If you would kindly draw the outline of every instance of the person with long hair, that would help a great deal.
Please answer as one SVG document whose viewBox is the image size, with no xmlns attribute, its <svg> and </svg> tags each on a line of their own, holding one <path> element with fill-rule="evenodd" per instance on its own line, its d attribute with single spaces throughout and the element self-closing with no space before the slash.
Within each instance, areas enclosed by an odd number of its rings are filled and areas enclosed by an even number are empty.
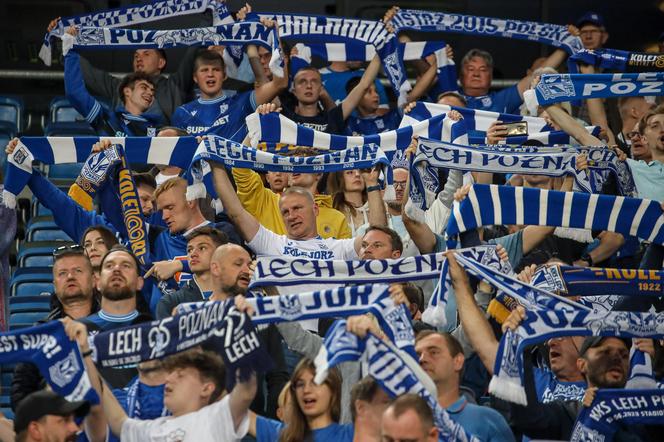
<svg viewBox="0 0 664 442">
<path fill-rule="evenodd" d="M 332 207 L 344 214 L 352 232 L 353 237 L 361 233 L 360 228 L 372 225 L 387 225 L 385 209 L 378 183 L 378 170 L 365 171 L 357 169 L 334 172 L 329 174 L 327 184 L 328 191 L 332 196 Z M 371 193 L 375 194 L 372 199 Z"/>
<path fill-rule="evenodd" d="M 290 386 L 284 406 L 283 422 L 278 421 L 251 414 L 249 434 L 255 437 L 258 442 L 300 442 L 304 441 L 317 442 L 352 442 L 354 433 L 354 428 L 352 424 L 339 424 L 341 409 L 341 392 L 342 378 L 337 368 L 329 369 L 327 377 L 322 384 L 318 385 L 313 382 L 316 370 L 314 363 L 311 359 L 303 358 L 295 368 L 290 381 Z"/>
</svg>

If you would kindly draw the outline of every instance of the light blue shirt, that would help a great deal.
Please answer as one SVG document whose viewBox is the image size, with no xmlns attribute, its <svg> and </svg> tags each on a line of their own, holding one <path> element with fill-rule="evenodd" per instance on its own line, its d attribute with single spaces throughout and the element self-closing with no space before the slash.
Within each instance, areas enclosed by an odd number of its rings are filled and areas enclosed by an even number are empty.
<svg viewBox="0 0 664 442">
<path fill-rule="evenodd" d="M 655 200 L 655 201 L 664 202 L 664 164 L 656 160 L 648 162 L 640 160 L 626 159 L 631 170 L 634 181 L 635 182 L 639 198 Z"/>
<path fill-rule="evenodd" d="M 446 410 L 452 420 L 460 425 L 465 429 L 467 433 L 471 434 L 486 442 L 514 442 L 515 438 L 504 417 L 494 409 L 469 403 L 463 395 Z"/>
</svg>

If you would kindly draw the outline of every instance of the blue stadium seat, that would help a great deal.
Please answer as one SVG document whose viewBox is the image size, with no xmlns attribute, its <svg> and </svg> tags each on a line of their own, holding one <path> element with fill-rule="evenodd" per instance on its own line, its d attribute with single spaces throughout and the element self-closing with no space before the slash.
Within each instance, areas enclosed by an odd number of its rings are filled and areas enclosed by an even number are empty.
<svg viewBox="0 0 664 442">
<path fill-rule="evenodd" d="M 44 130 L 45 135 L 51 136 L 95 135 L 95 131 L 79 112 L 78 112 L 66 98 L 62 97 L 56 97 L 51 101 L 49 111 L 49 120 Z"/>
<path fill-rule="evenodd" d="M 22 312 L 20 313 L 15 313 L 10 315 L 9 320 L 9 329 L 13 330 L 21 328 L 31 327 L 38 321 L 45 318 L 48 314 L 44 312 Z"/>
<path fill-rule="evenodd" d="M 10 295 L 15 296 L 38 295 L 43 292 L 52 292 L 53 288 L 52 279 L 52 268 L 48 267 L 25 267 L 15 269 L 12 277 L 10 281 Z"/>
<path fill-rule="evenodd" d="M 32 241 L 30 242 L 22 242 L 18 248 L 17 263 L 18 267 L 26 267 L 31 266 L 44 267 L 48 267 L 52 266 L 53 260 L 52 254 L 54 249 L 62 246 L 76 244 L 73 242 L 51 241 Z"/>
<path fill-rule="evenodd" d="M 10 314 L 26 312 L 30 312 L 41 313 L 50 311 L 50 300 L 51 298 L 50 294 L 41 294 L 43 295 L 29 296 L 15 296 L 9 297 L 9 310 Z"/>
<path fill-rule="evenodd" d="M 4 97 L 0 97 L 0 121 L 10 123 L 15 129 L 15 133 L 19 133 L 23 131 L 23 114 L 24 106 L 23 101 L 19 98 L 2 96 Z"/>
<path fill-rule="evenodd" d="M 15 295 L 16 297 L 29 296 L 39 295 L 47 293 L 51 293 L 55 290 L 52 282 L 27 281 L 29 282 L 23 282 L 17 285 Z"/>
<path fill-rule="evenodd" d="M 47 175 L 50 179 L 62 179 L 75 180 L 79 174 L 83 165 L 82 163 L 69 163 L 65 164 L 60 164 L 50 165 Z"/>
<path fill-rule="evenodd" d="M 52 217 L 33 217 L 27 225 L 27 241 L 72 241 L 71 238 L 62 231 L 52 219 Z"/>
</svg>

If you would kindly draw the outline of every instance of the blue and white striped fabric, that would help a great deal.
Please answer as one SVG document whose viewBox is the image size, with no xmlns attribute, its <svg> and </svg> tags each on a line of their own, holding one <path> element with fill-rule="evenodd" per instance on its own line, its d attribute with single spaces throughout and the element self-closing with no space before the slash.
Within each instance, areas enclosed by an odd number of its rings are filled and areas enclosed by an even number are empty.
<svg viewBox="0 0 664 442">
<path fill-rule="evenodd" d="M 411 142 L 414 135 L 443 140 L 454 143 L 467 144 L 466 128 L 462 122 L 457 122 L 448 118 L 443 114 L 437 116 L 400 129 L 367 136 L 349 136 L 328 134 L 300 125 L 278 113 L 261 114 L 253 113 L 246 118 L 249 136 L 253 147 L 261 142 L 272 143 L 282 143 L 297 146 L 307 146 L 323 150 L 336 150 L 368 144 L 377 144 L 387 155 L 397 150 L 405 150 Z"/>
<path fill-rule="evenodd" d="M 133 5 L 75 16 L 66 17 L 59 20 L 56 27 L 45 35 L 43 44 L 38 55 L 46 65 L 50 67 L 52 56 L 51 51 L 52 37 L 63 37 L 68 26 L 77 26 L 99 28 L 110 28 L 123 27 L 156 21 L 172 17 L 202 13 L 208 10 L 212 11 L 214 26 L 223 25 L 233 22 L 225 2 L 213 0 L 155 0 L 147 4 Z"/>
<path fill-rule="evenodd" d="M 127 161 L 134 164 L 156 164 L 177 166 L 183 169 L 188 168 L 198 144 L 194 137 L 38 137 L 21 137 L 17 146 L 8 159 L 3 195 L 3 202 L 8 207 L 15 207 L 16 197 L 26 185 L 32 173 L 32 164 L 35 160 L 48 165 L 84 162 L 90 154 L 93 145 L 99 141 L 108 139 L 113 144 L 118 144 L 124 147 Z"/>
<path fill-rule="evenodd" d="M 531 113 L 536 110 L 537 106 L 554 104 L 559 102 L 597 98 L 640 96 L 659 96 L 664 95 L 664 72 L 651 72 L 647 73 L 586 74 L 543 74 L 540 81 L 534 89 L 530 89 L 524 92 L 524 101 Z"/>
<path fill-rule="evenodd" d="M 396 35 L 389 33 L 382 22 L 352 18 L 331 17 L 310 15 L 278 14 L 262 13 L 258 16 L 276 20 L 278 27 L 279 38 L 304 42 L 323 43 L 331 43 L 360 42 L 373 45 L 382 61 L 385 72 L 398 98 L 399 104 L 405 103 L 407 92 L 411 89 L 402 60 L 399 54 L 399 48 Z"/>
<path fill-rule="evenodd" d="M 544 146 L 567 145 L 578 142 L 566 132 L 562 131 L 539 132 L 521 136 L 515 136 L 507 138 L 505 141 L 501 141 L 500 144 L 522 145 L 523 144 L 535 141 L 540 143 Z M 469 144 L 483 145 L 488 143 L 486 137 L 469 136 Z M 601 131 L 601 127 L 597 126 L 586 126 L 586 130 L 595 137 L 598 137 Z"/>
<path fill-rule="evenodd" d="M 657 383 L 653 371 L 651 355 L 638 349 L 636 345 L 633 343 L 631 348 L 629 357 L 630 367 L 629 376 L 625 386 L 626 389 L 657 389 Z"/>
<path fill-rule="evenodd" d="M 664 244 L 664 213 L 659 202 L 650 200 L 617 196 L 555 191 L 530 188 L 475 184 L 461 203 L 455 202 L 447 229 L 447 233 L 450 239 L 450 247 L 455 245 L 454 237 L 459 233 L 487 225 L 533 225 L 577 228 L 615 232 L 644 239 L 655 244 Z"/>
<path fill-rule="evenodd" d="M 494 37 L 501 37 L 533 41 L 561 48 L 571 55 L 584 48 L 580 38 L 569 33 L 567 26 L 554 24 L 518 20 L 447 13 L 407 9 L 400 9 L 391 21 L 397 32 L 408 30 L 427 32 L 445 32 Z"/>
<path fill-rule="evenodd" d="M 664 70 L 664 63 L 660 60 L 664 60 L 664 53 L 632 52 L 614 49 L 603 48 L 591 50 L 584 49 L 569 57 L 568 64 L 570 68 L 570 72 L 574 73 L 578 72 L 577 63 L 583 63 L 604 69 L 621 72 L 652 72 Z"/>
</svg>

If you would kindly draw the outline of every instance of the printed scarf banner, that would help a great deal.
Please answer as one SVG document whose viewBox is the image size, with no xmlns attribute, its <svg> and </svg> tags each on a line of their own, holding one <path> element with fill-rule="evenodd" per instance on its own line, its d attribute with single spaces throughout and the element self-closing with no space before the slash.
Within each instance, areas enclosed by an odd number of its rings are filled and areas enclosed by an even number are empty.
<svg viewBox="0 0 664 442">
<path fill-rule="evenodd" d="M 252 147 L 261 142 L 272 143 L 281 143 L 297 146 L 308 146 L 323 150 L 337 150 L 369 144 L 378 145 L 382 151 L 388 154 L 397 150 L 404 150 L 410 145 L 413 136 L 422 136 L 454 143 L 467 144 L 466 128 L 464 124 L 447 118 L 444 113 L 410 126 L 369 136 L 349 136 L 328 134 L 300 125 L 280 114 L 275 112 L 266 114 L 254 113 L 245 118 Z"/>
<path fill-rule="evenodd" d="M 664 337 L 664 313 L 647 312 L 643 313 L 619 311 L 599 312 L 577 309 L 567 307 L 563 309 L 550 309 L 526 311 L 526 317 L 515 331 L 508 330 L 501 339 L 497 354 L 493 377 L 489 386 L 489 392 L 500 398 L 527 406 L 526 394 L 523 386 L 524 366 L 524 350 L 532 345 L 540 343 L 552 338 L 563 336 L 607 336 L 631 338 L 641 337 L 654 338 Z"/>
<path fill-rule="evenodd" d="M 439 441 L 477 441 L 475 437 L 468 435 L 462 427 L 451 419 L 446 411 L 438 404 L 436 388 L 431 379 L 422 369 L 415 358 L 402 351 L 387 340 L 382 340 L 369 333 L 362 339 L 346 330 L 346 320 L 337 320 L 327 333 L 323 345 L 314 361 L 316 368 L 316 374 L 314 380 L 317 384 L 323 383 L 327 376 L 329 369 L 343 362 L 352 361 L 361 361 L 366 363 L 369 375 L 393 398 L 409 393 L 418 395 L 424 399 L 431 408 L 434 416 L 434 422 L 439 432 Z"/>
<path fill-rule="evenodd" d="M 123 146 L 126 153 L 128 162 L 134 164 L 156 164 L 176 166 L 187 170 L 198 144 L 195 137 L 41 137 L 21 137 L 18 144 L 12 154 L 8 158 L 3 195 L 3 201 L 6 207 L 14 208 L 16 203 L 16 197 L 26 185 L 32 173 L 32 165 L 35 160 L 47 165 L 86 162 L 90 154 L 93 145 L 99 141 L 109 139 L 112 144 Z M 90 180 L 101 180 L 103 173 L 107 168 L 102 163 L 99 167 L 90 169 Z M 110 156 L 103 160 L 110 160 Z"/>
<path fill-rule="evenodd" d="M 657 382 L 653 370 L 651 355 L 639 349 L 633 341 L 630 351 L 629 359 L 630 365 L 629 372 L 629 376 L 626 383 L 625 388 L 630 389 L 652 389 L 657 388 Z"/>
<path fill-rule="evenodd" d="M 39 57 L 47 66 L 51 65 L 52 56 L 51 51 L 52 37 L 62 37 L 67 27 L 76 25 L 78 26 L 107 28 L 128 26 L 151 22 L 172 17 L 202 13 L 208 10 L 212 10 L 213 25 L 221 25 L 232 21 L 226 5 L 225 1 L 209 0 L 155 0 L 150 3 L 123 7 L 81 15 L 66 17 L 59 20 L 56 27 L 50 32 L 45 35 L 43 44 L 39 52 Z"/>
<path fill-rule="evenodd" d="M 331 43 L 360 42 L 373 45 L 383 64 L 384 70 L 391 84 L 400 104 L 404 104 L 406 100 L 406 94 L 411 89 L 399 50 L 399 45 L 395 34 L 389 33 L 382 22 L 351 18 L 331 17 L 311 15 L 273 14 L 265 13 L 258 16 L 276 20 L 278 27 L 279 38 L 295 40 L 307 43 Z"/>
<path fill-rule="evenodd" d="M 455 202 L 447 229 L 449 248 L 453 248 L 456 243 L 455 236 L 460 233 L 487 225 L 530 225 L 566 227 L 615 232 L 644 239 L 657 244 L 664 244 L 664 214 L 659 202 L 650 200 L 616 196 L 567 192 L 529 188 L 475 184 L 461 203 Z"/>
<path fill-rule="evenodd" d="M 448 295 L 452 287 L 452 283 L 448 267 L 448 261 L 444 260 L 441 270 L 439 274 L 438 283 L 432 295 L 429 300 L 429 303 L 422 315 L 422 321 L 427 323 L 436 327 L 444 327 L 447 325 L 445 309 L 448 301 Z M 461 249 L 456 250 L 456 256 L 463 256 L 483 264 L 501 273 L 510 274 L 514 274 L 508 260 L 502 261 L 497 253 L 495 245 L 484 245 Z"/>
<path fill-rule="evenodd" d="M 40 372 L 54 392 L 64 397 L 69 401 L 85 400 L 93 404 L 99 403 L 98 395 L 92 387 L 76 342 L 69 339 L 65 332 L 64 327 L 61 321 L 53 321 L 36 326 L 0 333 L 0 365 L 11 364 L 22 362 L 29 362 L 37 366 Z"/>
<path fill-rule="evenodd" d="M 544 146 L 552 146 L 560 144 L 569 144 L 574 143 L 577 141 L 563 130 L 558 131 L 539 132 L 527 135 L 512 136 L 503 141 L 500 141 L 499 144 L 504 144 L 519 145 L 535 141 L 540 143 Z M 483 145 L 488 143 L 487 138 L 483 136 L 469 136 L 469 144 Z M 595 137 L 598 137 L 601 131 L 601 127 L 597 126 L 585 126 L 586 130 Z"/>
<path fill-rule="evenodd" d="M 613 49 L 598 49 L 590 50 L 584 49 L 569 57 L 568 64 L 571 67 L 577 68 L 577 63 L 582 63 L 595 66 L 599 68 L 629 73 L 640 72 L 649 72 L 664 71 L 664 53 L 658 53 L 632 52 Z"/>
<path fill-rule="evenodd" d="M 69 195 L 80 205 L 86 210 L 91 211 L 93 207 L 94 198 L 105 182 L 108 174 L 112 171 L 114 166 L 120 162 L 120 155 L 115 145 L 111 147 L 95 154 L 89 156 L 85 161 L 76 181 L 69 189 Z"/>
<path fill-rule="evenodd" d="M 664 392 L 660 389 L 599 389 L 590 407 L 583 407 L 578 417 L 573 430 L 570 441 L 575 442 L 595 441 L 610 442 L 614 439 L 615 433 L 619 428 L 631 425 L 661 425 L 664 420 Z"/>
<path fill-rule="evenodd" d="M 447 32 L 471 35 L 477 35 L 534 41 L 563 49 L 569 54 L 575 53 L 584 48 L 580 38 L 569 33 L 567 26 L 536 22 L 448 13 L 406 9 L 400 9 L 391 21 L 397 32 L 408 30 L 427 32 Z"/>
<path fill-rule="evenodd" d="M 530 89 L 524 92 L 524 100 L 531 114 L 536 112 L 538 106 L 574 100 L 631 96 L 657 96 L 664 95 L 664 72 L 651 72 L 647 73 L 588 74 L 543 74 L 540 81 L 534 89 Z"/>
<path fill-rule="evenodd" d="M 62 35 L 64 56 L 72 49 L 79 51 L 85 49 L 108 49 L 112 50 L 125 49 L 153 48 L 158 49 L 187 46 L 200 46 L 219 45 L 232 46 L 252 44 L 263 46 L 272 52 L 272 57 L 269 65 L 272 72 L 279 77 L 283 77 L 283 62 L 280 52 L 278 36 L 275 29 L 267 27 L 260 23 L 254 22 L 239 22 L 231 24 L 209 27 L 167 30 L 145 30 L 120 28 L 80 27 L 75 37 L 68 34 Z"/>
<path fill-rule="evenodd" d="M 571 296 L 595 296 L 608 294 L 626 296 L 652 296 L 659 297 L 664 295 L 663 285 L 664 271 L 639 269 L 596 268 L 596 267 L 589 268 L 561 265 L 551 265 L 538 268 L 532 278 L 532 285 L 536 286 L 546 284 L 550 289 L 558 293 Z"/>
</svg>

